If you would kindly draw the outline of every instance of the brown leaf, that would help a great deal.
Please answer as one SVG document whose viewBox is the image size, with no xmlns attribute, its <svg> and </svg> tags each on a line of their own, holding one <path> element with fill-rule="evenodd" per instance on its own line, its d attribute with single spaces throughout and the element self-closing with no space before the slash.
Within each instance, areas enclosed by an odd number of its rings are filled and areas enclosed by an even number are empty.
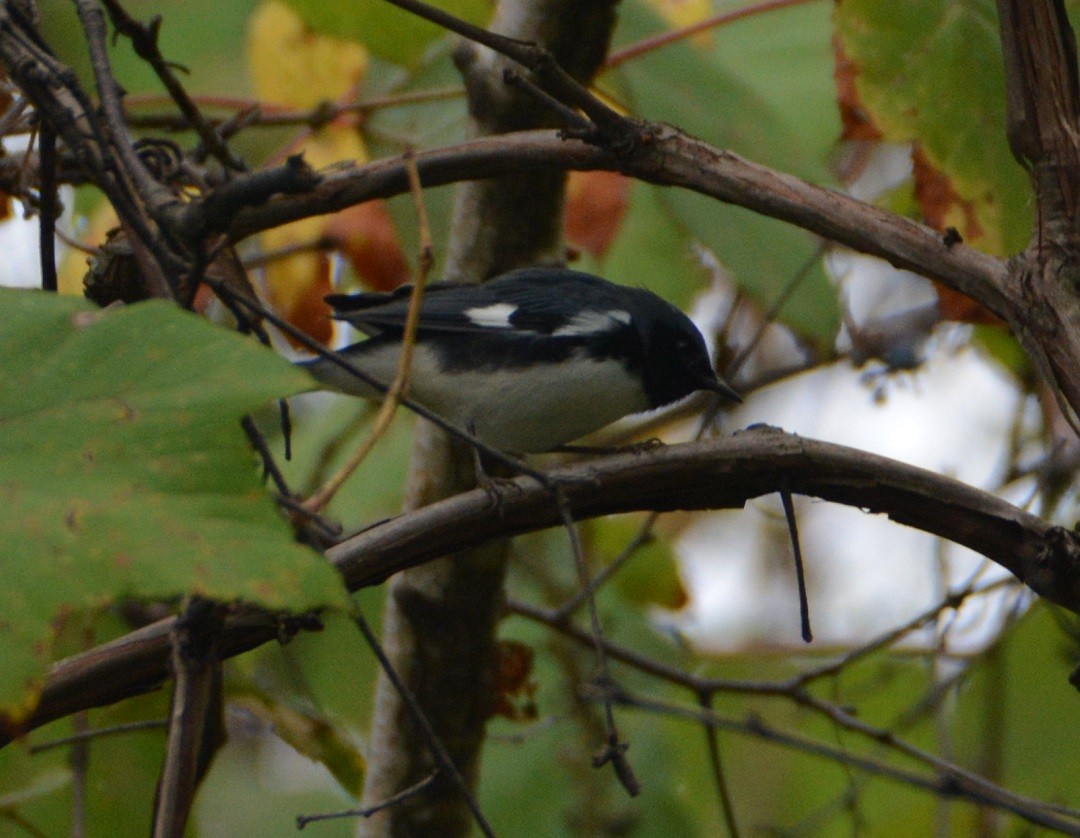
<svg viewBox="0 0 1080 838">
<path fill-rule="evenodd" d="M 324 235 L 349 261 L 357 275 L 366 286 L 378 291 L 389 291 L 409 281 L 410 271 L 385 202 L 373 201 L 350 207 L 334 215 L 324 229 Z"/>
<path fill-rule="evenodd" d="M 513 721 L 534 720 L 537 715 L 534 697 L 538 685 L 530 677 L 533 671 L 535 654 L 532 648 L 521 642 L 509 640 L 501 640 L 497 646 L 496 671 L 493 687 L 494 697 L 493 715 L 498 715 Z"/>
<path fill-rule="evenodd" d="M 976 242 L 986 234 L 979 222 L 974 204 L 960 197 L 954 189 L 948 176 L 932 164 L 918 145 L 912 151 L 914 194 L 925 224 L 945 234 L 950 230 L 955 231 L 967 243 Z M 1000 319 L 976 301 L 956 291 L 935 283 L 939 299 L 939 307 L 942 317 L 951 321 L 981 324 L 1001 324 Z"/>
<path fill-rule="evenodd" d="M 565 234 L 569 243 L 595 256 L 602 256 L 610 246 L 621 226 L 627 208 L 632 179 L 616 172 L 602 171 L 571 172 L 568 179 L 565 218 Z"/>
<path fill-rule="evenodd" d="M 882 134 L 863 105 L 857 89 L 857 72 L 854 64 L 844 51 L 839 39 L 835 35 L 833 39 L 834 61 L 834 78 L 837 91 L 837 102 L 840 112 L 842 128 L 840 140 L 876 141 L 882 139 Z"/>
</svg>

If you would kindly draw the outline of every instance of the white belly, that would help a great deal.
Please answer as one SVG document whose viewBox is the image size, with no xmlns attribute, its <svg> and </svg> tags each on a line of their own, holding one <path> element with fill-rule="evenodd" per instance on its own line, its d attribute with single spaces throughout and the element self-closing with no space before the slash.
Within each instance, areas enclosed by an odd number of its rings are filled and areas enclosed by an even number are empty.
<svg viewBox="0 0 1080 838">
<path fill-rule="evenodd" d="M 566 365 L 558 364 L 515 370 L 500 376 L 464 371 L 450 376 L 440 373 L 434 357 L 420 346 L 413 357 L 410 397 L 464 430 L 470 431 L 489 445 L 508 451 L 526 453 L 547 451 L 592 432 L 627 415 L 650 408 L 633 379 L 617 364 L 602 364 L 589 359 L 579 360 L 573 376 L 567 374 Z M 389 384 L 397 374 L 398 348 L 388 345 L 379 351 L 359 354 L 353 359 L 376 380 Z M 307 367 L 321 380 L 341 390 L 369 399 L 375 394 L 342 370 L 323 361 Z"/>
<path fill-rule="evenodd" d="M 590 360 L 586 362 L 587 375 L 581 375 L 580 361 L 574 376 L 568 375 L 563 365 L 551 365 L 524 370 L 515 370 L 495 380 L 484 374 L 466 373 L 454 377 L 451 384 L 443 377 L 426 380 L 423 387 L 418 381 L 413 393 L 418 400 L 494 447 L 521 453 L 547 451 L 599 429 L 629 414 L 646 410 L 649 406 L 631 377 L 617 364 L 602 364 Z"/>
</svg>

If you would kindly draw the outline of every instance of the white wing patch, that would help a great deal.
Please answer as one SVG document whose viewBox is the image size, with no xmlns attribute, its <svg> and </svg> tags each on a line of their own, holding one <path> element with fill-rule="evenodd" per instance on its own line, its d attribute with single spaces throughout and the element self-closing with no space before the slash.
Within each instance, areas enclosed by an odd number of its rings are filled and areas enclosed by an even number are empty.
<svg viewBox="0 0 1080 838">
<path fill-rule="evenodd" d="M 582 336 L 610 331 L 618 328 L 619 324 L 628 325 L 632 322 L 632 315 L 624 310 L 597 311 L 585 310 L 578 313 L 565 325 L 561 327 L 552 334 L 555 336 Z"/>
<path fill-rule="evenodd" d="M 475 325 L 487 328 L 507 329 L 513 327 L 509 319 L 517 309 L 517 306 L 506 303 L 498 303 L 483 307 L 471 308 L 464 311 L 465 316 Z"/>
</svg>

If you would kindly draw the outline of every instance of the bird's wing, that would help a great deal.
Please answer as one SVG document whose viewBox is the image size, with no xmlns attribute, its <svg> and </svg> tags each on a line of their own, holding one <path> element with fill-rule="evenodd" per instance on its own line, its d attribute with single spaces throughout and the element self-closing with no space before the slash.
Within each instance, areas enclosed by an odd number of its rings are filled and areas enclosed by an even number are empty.
<svg viewBox="0 0 1080 838">
<path fill-rule="evenodd" d="M 496 331 L 571 337 L 626 327 L 632 316 L 610 284 L 577 272 L 546 269 L 524 269 L 507 274 L 481 285 L 440 282 L 427 285 L 422 302 L 419 331 L 489 333 Z M 408 311 L 411 286 L 404 286 L 389 294 L 329 295 L 326 299 L 333 309 L 335 318 L 347 321 L 369 335 L 403 332 Z"/>
<path fill-rule="evenodd" d="M 405 326 L 413 285 L 404 285 L 390 293 L 364 293 L 348 295 L 338 294 L 324 297 L 333 310 L 335 319 L 346 321 L 368 335 L 401 333 Z M 473 304 L 468 301 L 481 290 L 478 286 L 439 282 L 425 287 L 421 310 L 420 331 L 476 331 L 479 326 L 462 313 L 462 302 L 467 310 Z M 476 306 L 484 306 L 484 299 L 477 299 Z"/>
</svg>

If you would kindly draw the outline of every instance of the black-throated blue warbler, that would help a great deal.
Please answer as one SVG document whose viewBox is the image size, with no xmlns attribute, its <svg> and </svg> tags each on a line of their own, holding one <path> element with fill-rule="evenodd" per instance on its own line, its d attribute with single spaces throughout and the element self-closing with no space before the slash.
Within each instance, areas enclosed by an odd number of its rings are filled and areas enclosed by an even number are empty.
<svg viewBox="0 0 1080 838">
<path fill-rule="evenodd" d="M 668 405 L 700 390 L 714 391 L 733 401 L 740 396 L 714 372 L 702 335 L 686 315 L 648 290 L 620 286 L 583 272 L 536 266 L 513 271 L 481 284 L 431 283 L 424 291 L 410 375 L 409 397 L 493 447 L 514 453 L 548 452 L 628 415 Z M 336 318 L 350 323 L 369 337 L 340 351 L 342 356 L 377 382 L 389 385 L 396 375 L 411 288 L 405 286 L 390 294 L 331 295 L 326 298 Z M 376 390 L 324 357 L 301 363 L 318 379 L 333 388 L 365 398 L 381 398 Z"/>
</svg>

